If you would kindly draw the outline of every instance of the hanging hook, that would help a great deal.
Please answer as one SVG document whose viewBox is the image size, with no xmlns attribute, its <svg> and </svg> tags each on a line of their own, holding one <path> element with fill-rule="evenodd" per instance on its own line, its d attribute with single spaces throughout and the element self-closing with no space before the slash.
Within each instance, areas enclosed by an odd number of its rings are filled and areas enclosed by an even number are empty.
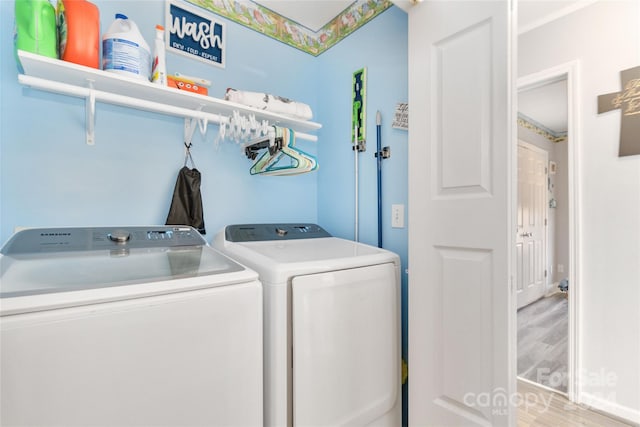
<svg viewBox="0 0 640 427">
<path fill-rule="evenodd" d="M 194 135 L 196 127 L 196 120 L 198 119 L 192 118 L 185 118 L 184 129 L 184 143 L 186 144 L 190 144 Z"/>
<path fill-rule="evenodd" d="M 192 145 L 192 143 L 188 143 L 184 142 L 185 150 L 185 156 L 184 167 L 186 167 L 188 163 L 188 161 L 190 161 L 192 166 L 192 169 L 196 169 L 196 167 L 192 157 L 190 149 L 191 149 Z"/>
<path fill-rule="evenodd" d="M 203 118 L 198 121 L 199 130 L 203 136 L 206 134 L 208 124 L 208 120 L 205 118 Z"/>
<path fill-rule="evenodd" d="M 219 147 L 219 143 L 225 139 L 226 131 L 228 125 L 231 119 L 227 117 L 226 120 L 222 120 L 219 124 L 218 134 L 217 136 L 214 140 L 214 146 L 216 149 Z"/>
<path fill-rule="evenodd" d="M 203 118 L 198 120 L 198 124 L 201 135 L 205 135 L 206 133 L 208 122 L 207 118 Z M 205 105 L 201 104 L 197 111 L 202 111 Z"/>
</svg>

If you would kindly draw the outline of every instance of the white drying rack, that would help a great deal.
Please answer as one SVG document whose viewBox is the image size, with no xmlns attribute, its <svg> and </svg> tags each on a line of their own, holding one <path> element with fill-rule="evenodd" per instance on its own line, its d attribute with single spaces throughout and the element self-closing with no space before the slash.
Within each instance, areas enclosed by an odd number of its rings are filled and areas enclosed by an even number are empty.
<svg viewBox="0 0 640 427">
<path fill-rule="evenodd" d="M 185 118 L 185 138 L 190 140 L 197 126 L 204 135 L 208 122 L 222 126 L 229 124 L 230 118 L 234 113 L 254 117 L 258 120 L 266 120 L 271 124 L 290 128 L 296 131 L 297 138 L 317 142 L 317 136 L 305 132 L 321 129 L 321 124 L 309 121 L 301 120 L 219 99 L 172 88 L 157 85 L 142 79 L 138 80 L 99 70 L 23 51 L 18 51 L 18 56 L 25 73 L 17 75 L 19 83 L 32 88 L 78 97 L 85 99 L 86 119 L 86 143 L 92 146 L 95 142 L 95 105 L 96 101 Z"/>
</svg>

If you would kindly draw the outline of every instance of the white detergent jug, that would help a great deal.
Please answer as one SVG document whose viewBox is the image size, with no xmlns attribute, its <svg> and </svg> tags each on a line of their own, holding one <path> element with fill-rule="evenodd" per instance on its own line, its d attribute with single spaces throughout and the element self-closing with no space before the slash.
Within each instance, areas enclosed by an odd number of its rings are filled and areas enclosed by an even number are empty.
<svg viewBox="0 0 640 427">
<path fill-rule="evenodd" d="M 133 77 L 149 81 L 151 66 L 151 53 L 148 45 L 142 36 L 136 24 L 126 16 L 122 14 L 115 14 L 115 20 L 103 36 L 103 51 L 102 66 L 103 70 Z"/>
</svg>

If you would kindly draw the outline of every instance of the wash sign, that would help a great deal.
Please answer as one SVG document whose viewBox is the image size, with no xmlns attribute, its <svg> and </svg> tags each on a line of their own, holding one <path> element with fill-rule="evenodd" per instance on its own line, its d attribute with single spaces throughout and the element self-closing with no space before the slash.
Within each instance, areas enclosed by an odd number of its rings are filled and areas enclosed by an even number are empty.
<svg viewBox="0 0 640 427">
<path fill-rule="evenodd" d="M 166 22 L 165 29 L 167 49 L 198 60 L 224 68 L 225 64 L 225 24 L 217 20 L 215 16 L 199 8 L 175 1 L 169 0 L 166 3 Z"/>
</svg>

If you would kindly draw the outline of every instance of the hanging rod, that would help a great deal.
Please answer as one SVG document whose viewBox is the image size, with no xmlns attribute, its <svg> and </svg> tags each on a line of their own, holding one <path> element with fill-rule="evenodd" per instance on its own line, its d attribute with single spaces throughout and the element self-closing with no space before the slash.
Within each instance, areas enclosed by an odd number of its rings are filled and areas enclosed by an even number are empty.
<svg viewBox="0 0 640 427">
<path fill-rule="evenodd" d="M 90 135 L 94 129 L 95 113 L 95 100 L 107 103 L 175 116 L 200 120 L 220 125 L 229 124 L 229 118 L 223 115 L 185 108 L 132 97 L 69 84 L 35 77 L 19 73 L 18 80 L 21 84 L 34 88 L 56 93 L 83 98 L 87 99 L 87 144 L 93 144 L 93 135 Z M 318 136 L 300 132 L 296 132 L 296 137 L 302 139 L 316 142 Z"/>
</svg>

